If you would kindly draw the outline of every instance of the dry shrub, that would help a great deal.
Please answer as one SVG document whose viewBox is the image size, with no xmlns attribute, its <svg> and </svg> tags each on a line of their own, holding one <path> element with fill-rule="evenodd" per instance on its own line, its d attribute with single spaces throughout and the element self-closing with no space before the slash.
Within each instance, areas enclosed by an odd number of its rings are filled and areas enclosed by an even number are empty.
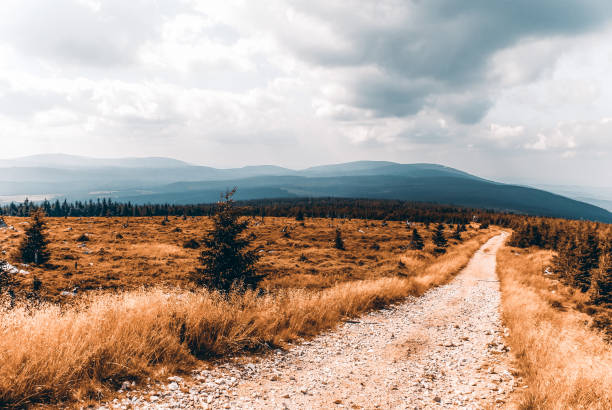
<svg viewBox="0 0 612 410">
<path fill-rule="evenodd" d="M 602 339 L 602 335 L 589 329 L 587 325 L 589 317 L 571 308 L 564 309 L 577 301 L 581 297 L 552 279 L 543 276 L 543 267 L 549 263 L 551 254 L 547 251 L 536 251 L 526 254 L 517 254 L 507 247 L 498 253 L 498 272 L 501 279 L 503 318 L 510 331 L 508 341 L 517 359 L 519 372 L 528 388 L 520 389 L 516 400 L 521 409 L 612 409 L 612 348 Z"/>
<path fill-rule="evenodd" d="M 77 237 L 76 240 L 78 242 L 88 242 L 90 239 L 88 235 L 84 233 Z"/>
<path fill-rule="evenodd" d="M 183 248 L 190 249 L 197 249 L 201 247 L 200 243 L 196 240 L 192 238 L 188 240 L 183 243 Z"/>
<path fill-rule="evenodd" d="M 446 282 L 466 264 L 470 256 L 492 233 L 488 233 L 455 248 L 443 257 L 435 259 L 418 275 L 406 279 L 391 277 L 342 283 L 321 291 L 298 289 L 277 290 L 259 297 L 253 292 L 232 295 L 228 298 L 203 290 L 192 292 L 162 289 L 132 291 L 119 294 L 91 294 L 70 306 L 44 305 L 35 309 L 22 307 L 0 313 L 0 406 L 26 405 L 33 402 L 54 402 L 60 400 L 85 400 L 97 398 L 111 387 L 116 388 L 124 380 L 189 369 L 198 362 L 196 358 L 218 357 L 245 351 L 257 350 L 267 346 L 282 346 L 285 342 L 315 335 L 325 329 L 331 328 L 343 319 L 399 301 L 409 295 L 421 294 L 430 287 Z"/>
</svg>

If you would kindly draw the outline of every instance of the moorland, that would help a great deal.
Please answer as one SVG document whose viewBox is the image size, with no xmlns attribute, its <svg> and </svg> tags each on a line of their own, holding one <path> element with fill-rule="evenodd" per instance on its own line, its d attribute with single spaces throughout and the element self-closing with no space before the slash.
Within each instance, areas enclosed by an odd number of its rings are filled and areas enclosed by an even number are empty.
<svg viewBox="0 0 612 410">
<path fill-rule="evenodd" d="M 35 404 L 88 405 L 112 397 L 125 381 L 151 383 L 235 356 L 262 354 L 311 338 L 372 310 L 389 306 L 451 281 L 486 241 L 504 231 L 512 234 L 497 256 L 497 272 L 501 281 L 502 317 L 508 333 L 504 335 L 515 360 L 513 374 L 525 384 L 511 396 L 521 408 L 606 408 L 612 401 L 609 393 L 611 352 L 609 343 L 610 319 L 610 226 L 602 223 L 525 216 L 434 205 L 377 201 L 326 200 L 301 202 L 271 201 L 250 204 L 240 219 L 249 223 L 243 236 L 258 256 L 257 271 L 263 278 L 256 289 L 225 294 L 196 285 L 192 274 L 202 263 L 200 256 L 206 249 L 204 238 L 215 229 L 215 211 L 209 207 L 127 207 L 107 202 L 106 217 L 80 216 L 43 217 L 49 259 L 41 263 L 23 263 L 18 254 L 27 231 L 37 222 L 29 216 L 3 216 L 6 226 L 0 227 L 1 259 L 6 260 L 13 279 L 13 299 L 3 293 L 0 332 L 0 405 L 21 407 Z M 99 213 L 96 202 L 66 211 Z M 31 214 L 36 207 L 31 205 L 7 210 L 16 214 Z M 133 213 L 165 214 L 161 216 L 118 216 L 128 210 Z M 432 239 L 442 235 L 447 245 L 442 252 Z M 423 240 L 423 249 L 414 249 L 415 229 Z M 379 218 L 366 220 L 364 213 Z M 49 213 L 61 211 L 50 206 Z"/>
</svg>

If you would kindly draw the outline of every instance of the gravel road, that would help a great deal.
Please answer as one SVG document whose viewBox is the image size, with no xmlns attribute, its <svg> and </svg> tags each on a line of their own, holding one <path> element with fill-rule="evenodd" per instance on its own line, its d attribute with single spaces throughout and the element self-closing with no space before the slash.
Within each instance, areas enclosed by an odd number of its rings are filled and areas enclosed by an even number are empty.
<svg viewBox="0 0 612 410">
<path fill-rule="evenodd" d="M 328 409 L 339 408 L 394 409 L 503 407 L 516 382 L 508 369 L 509 358 L 508 349 L 504 344 L 499 312 L 500 294 L 495 268 L 497 251 L 503 244 L 506 233 L 491 239 L 476 252 L 466 268 L 449 284 L 432 289 L 421 297 L 409 299 L 388 309 L 373 312 L 285 351 L 278 350 L 267 356 L 247 362 L 239 358 L 209 370 L 199 370 L 190 378 L 172 377 L 164 386 L 152 386 L 149 391 L 127 390 L 127 397 L 110 403 L 107 407 L 148 408 Z"/>
</svg>

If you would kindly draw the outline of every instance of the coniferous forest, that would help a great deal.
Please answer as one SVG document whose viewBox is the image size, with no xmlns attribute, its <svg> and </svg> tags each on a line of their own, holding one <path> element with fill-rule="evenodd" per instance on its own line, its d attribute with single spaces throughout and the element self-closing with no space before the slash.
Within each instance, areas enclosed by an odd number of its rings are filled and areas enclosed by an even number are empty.
<svg viewBox="0 0 612 410">
<path fill-rule="evenodd" d="M 556 251 L 556 255 L 553 260 L 552 272 L 564 283 L 585 293 L 588 292 L 594 303 L 607 305 L 612 304 L 612 225 L 581 221 L 573 221 L 561 219 L 537 218 L 522 218 L 516 220 L 513 225 L 514 232 L 508 244 L 520 248 L 534 247 Z"/>
</svg>

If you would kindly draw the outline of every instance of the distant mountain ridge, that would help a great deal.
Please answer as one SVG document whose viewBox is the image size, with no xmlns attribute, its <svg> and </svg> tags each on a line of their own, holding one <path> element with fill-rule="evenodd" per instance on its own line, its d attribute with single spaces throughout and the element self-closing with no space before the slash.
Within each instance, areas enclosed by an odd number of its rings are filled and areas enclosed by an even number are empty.
<svg viewBox="0 0 612 410">
<path fill-rule="evenodd" d="M 191 165 L 187 163 L 176 159 L 162 157 L 146 157 L 142 158 L 132 157 L 113 159 L 109 159 L 85 157 L 65 154 L 42 154 L 10 159 L 0 159 L 0 168 L 15 167 L 33 167 L 69 169 L 80 168 L 116 167 L 127 168 L 164 168 L 187 167 Z"/>
<path fill-rule="evenodd" d="M 612 223 L 612 213 L 596 206 L 538 189 L 492 181 L 446 166 L 435 164 L 403 164 L 385 161 L 361 161 L 312 167 L 301 170 L 296 170 L 270 165 L 223 169 L 194 165 L 169 158 L 155 157 L 147 158 L 99 159 L 59 154 L 26 157 L 0 161 L 0 196 L 31 195 L 52 195 L 61 198 L 85 200 L 111 196 L 114 200 L 138 203 L 192 203 L 217 201 L 220 192 L 234 186 L 238 187 L 237 199 L 289 198 L 294 197 L 342 197 L 394 199 L 457 205 L 537 215 L 594 220 Z"/>
</svg>

